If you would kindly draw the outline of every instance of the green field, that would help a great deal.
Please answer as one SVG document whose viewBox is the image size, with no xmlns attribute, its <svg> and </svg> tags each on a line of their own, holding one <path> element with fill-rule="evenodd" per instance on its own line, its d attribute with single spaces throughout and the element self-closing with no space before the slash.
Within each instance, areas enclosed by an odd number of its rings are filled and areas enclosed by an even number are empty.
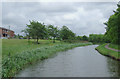
<svg viewBox="0 0 120 79">
<path fill-rule="evenodd" d="M 105 45 L 107 45 L 107 44 L 103 44 L 99 46 L 95 49 L 97 50 L 102 54 L 108 56 L 109 56 L 116 59 L 120 59 L 120 52 L 118 52 L 105 48 Z M 110 44 L 109 48 L 110 46 L 112 48 L 112 46 L 115 46 L 113 48 L 114 48 L 118 49 L 117 48 L 118 45 L 114 45 Z"/>
<path fill-rule="evenodd" d="M 4 56 L 9 55 L 10 52 L 10 55 L 13 55 L 16 53 L 20 53 L 24 51 L 30 50 L 41 47 L 42 46 L 46 46 L 46 45 L 50 46 L 60 43 L 59 41 L 56 41 L 56 43 L 52 43 L 52 40 L 39 40 L 39 43 L 41 44 L 37 44 L 33 41 L 35 40 L 30 40 L 29 43 L 27 39 L 2 39 L 2 56 Z"/>
<path fill-rule="evenodd" d="M 62 51 L 76 47 L 81 46 L 91 45 L 93 43 L 87 42 L 72 43 L 68 43 L 57 41 L 55 42 L 57 43 L 52 43 L 52 41 L 50 40 L 40 40 L 39 43 L 41 44 L 38 44 L 34 43 L 34 40 L 31 40 L 29 43 L 27 40 L 23 39 L 22 40 L 20 39 L 5 39 L 3 40 L 2 41 L 2 50 L 3 48 L 2 53 L 3 54 L 2 61 L 2 77 L 12 77 L 19 71 L 29 65 L 39 60 L 40 61 L 49 57 L 57 52 Z"/>
</svg>

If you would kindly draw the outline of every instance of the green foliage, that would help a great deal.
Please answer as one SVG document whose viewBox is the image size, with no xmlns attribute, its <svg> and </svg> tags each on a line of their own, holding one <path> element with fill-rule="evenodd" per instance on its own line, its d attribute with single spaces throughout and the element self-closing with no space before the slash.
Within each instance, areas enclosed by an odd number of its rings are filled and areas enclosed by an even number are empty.
<svg viewBox="0 0 120 79">
<path fill-rule="evenodd" d="M 97 43 L 101 43 L 108 42 L 103 34 L 90 34 L 89 37 L 89 41 L 92 42 Z"/>
<path fill-rule="evenodd" d="M 78 36 L 77 35 L 76 40 L 87 41 L 88 41 L 88 37 L 85 35 L 83 36 Z"/>
<path fill-rule="evenodd" d="M 44 24 L 42 24 L 37 21 L 38 22 L 34 21 L 30 21 L 30 25 L 27 25 L 27 27 L 24 31 L 25 33 L 29 33 L 27 34 L 29 35 L 33 38 L 36 38 L 37 40 L 37 44 L 38 42 L 38 41 L 41 37 L 42 40 L 47 34 L 47 30 Z"/>
<path fill-rule="evenodd" d="M 53 26 L 54 25 L 49 25 L 48 28 L 48 32 L 49 36 L 53 37 L 53 43 L 55 43 L 55 39 L 59 34 L 58 35 L 59 31 L 58 28 Z"/>
<path fill-rule="evenodd" d="M 17 72 L 21 70 L 28 65 L 33 63 L 39 60 L 42 60 L 47 58 L 55 53 L 59 51 L 62 51 L 73 48 L 74 47 L 81 46 L 90 45 L 93 43 L 76 43 L 72 44 L 66 43 L 60 43 L 62 44 L 58 44 L 53 46 L 46 46 L 42 47 L 27 51 L 21 52 L 23 53 L 18 53 L 14 54 L 14 56 L 9 55 L 3 58 L 2 61 L 2 77 L 13 77 Z"/>
<path fill-rule="evenodd" d="M 76 36 L 76 39 L 79 40 L 84 41 L 88 41 L 88 37 L 85 35 L 83 36 Z"/>
<path fill-rule="evenodd" d="M 70 38 L 75 38 L 75 33 L 72 32 L 67 26 L 63 26 L 60 31 L 60 36 L 62 39 L 63 40 L 72 39 Z"/>
<path fill-rule="evenodd" d="M 111 40 L 112 43 L 115 44 L 119 44 L 120 46 L 120 5 L 118 5 L 118 9 L 115 11 L 113 12 L 115 13 L 111 16 L 110 17 L 108 21 L 108 22 L 105 23 L 105 24 L 107 27 L 106 32 L 107 30 L 106 34 L 105 34 L 108 39 Z"/>
<path fill-rule="evenodd" d="M 26 36 L 23 37 L 24 39 L 28 39 L 26 38 L 30 39 L 29 30 L 30 29 L 25 28 L 27 29 L 20 31 L 23 32 L 24 32 Z"/>
<path fill-rule="evenodd" d="M 77 36 L 76 39 L 78 40 L 82 40 L 82 36 Z"/>
<path fill-rule="evenodd" d="M 82 40 L 87 41 L 88 41 L 88 37 L 84 35 L 82 38 Z"/>
<path fill-rule="evenodd" d="M 48 27 L 43 24 L 42 24 L 37 21 L 38 22 L 32 21 L 31 20 L 29 25 L 26 26 L 28 27 L 24 30 L 21 31 L 24 32 L 28 38 L 32 37 L 33 39 L 37 39 L 37 44 L 38 42 L 38 40 L 41 39 L 52 39 L 50 37 L 54 38 L 53 39 L 53 44 L 55 42 L 55 38 L 56 39 L 62 40 L 75 39 L 76 34 L 71 31 L 67 26 L 63 26 L 59 31 L 58 28 L 53 26 L 54 25 L 48 25 Z"/>
</svg>

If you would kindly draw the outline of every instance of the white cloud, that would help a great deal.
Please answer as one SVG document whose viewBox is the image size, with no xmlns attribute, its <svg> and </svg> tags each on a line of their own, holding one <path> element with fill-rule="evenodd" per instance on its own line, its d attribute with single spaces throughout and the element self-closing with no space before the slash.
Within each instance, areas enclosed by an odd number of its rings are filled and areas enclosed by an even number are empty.
<svg viewBox="0 0 120 79">
<path fill-rule="evenodd" d="M 38 21 L 43 22 L 46 24 L 52 24 L 56 26 L 62 27 L 64 25 L 68 26 L 70 29 L 78 35 L 88 35 L 92 33 L 104 33 L 105 31 L 103 22 L 105 22 L 109 17 L 109 16 L 113 14 L 113 9 L 114 11 L 117 7 L 116 5 L 117 3 L 110 2 L 106 3 L 97 2 L 96 4 L 95 2 L 91 3 L 88 2 L 84 3 L 81 2 L 71 3 L 72 2 L 68 3 L 64 2 L 60 3 L 50 2 L 51 3 L 44 2 L 46 3 L 42 2 L 38 3 L 39 2 L 24 2 L 26 3 L 20 2 L 15 3 L 13 2 L 4 2 L 2 7 L 2 17 L 3 15 L 2 22 L 4 27 L 8 27 L 10 24 L 12 31 L 13 29 L 16 33 L 20 33 L 21 35 L 21 30 L 25 29 L 27 23 L 28 25 L 29 21 L 30 20 L 34 20 Z"/>
</svg>

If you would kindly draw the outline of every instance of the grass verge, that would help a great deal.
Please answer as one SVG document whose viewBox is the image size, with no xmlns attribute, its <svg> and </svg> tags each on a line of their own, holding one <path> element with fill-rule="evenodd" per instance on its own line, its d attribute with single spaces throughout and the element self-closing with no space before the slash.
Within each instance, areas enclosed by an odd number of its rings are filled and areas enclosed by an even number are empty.
<svg viewBox="0 0 120 79">
<path fill-rule="evenodd" d="M 113 44 L 109 44 L 109 47 L 115 49 L 120 50 L 120 45 Z"/>
<path fill-rule="evenodd" d="M 94 48 L 101 54 L 112 58 L 118 60 L 120 60 L 120 52 L 117 52 L 106 48 L 104 47 L 108 44 L 104 43 L 106 44 L 99 45 L 97 48 Z"/>
<path fill-rule="evenodd" d="M 27 51 L 26 51 L 19 53 L 15 53 L 14 56 L 8 55 L 10 56 L 5 56 L 2 61 L 2 75 L 3 79 L 5 77 L 13 77 L 16 73 L 24 68 L 29 65 L 39 60 L 41 60 L 46 59 L 52 55 L 57 52 L 62 51 L 76 47 L 81 46 L 91 45 L 93 43 L 89 43 L 89 42 L 87 43 L 72 43 L 74 44 L 66 43 L 60 43 L 53 46 L 47 46 L 41 47 Z"/>
<path fill-rule="evenodd" d="M 36 44 L 36 42 L 33 42 L 36 40 L 32 39 L 29 41 L 26 39 L 2 39 L 2 53 L 3 51 L 2 56 L 5 57 L 3 56 L 8 56 L 9 54 L 13 55 L 17 53 L 21 53 L 21 52 L 33 49 L 41 47 L 50 45 L 54 45 L 60 43 L 60 42 L 56 40 L 56 43 L 52 43 L 52 40 L 39 40 L 39 43 L 41 44 Z"/>
</svg>

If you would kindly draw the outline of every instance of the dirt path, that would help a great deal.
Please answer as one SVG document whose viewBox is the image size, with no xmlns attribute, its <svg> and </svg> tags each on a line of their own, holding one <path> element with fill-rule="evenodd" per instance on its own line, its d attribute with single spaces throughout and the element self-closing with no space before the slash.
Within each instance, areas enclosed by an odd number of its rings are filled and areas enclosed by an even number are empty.
<svg viewBox="0 0 120 79">
<path fill-rule="evenodd" d="M 120 50 L 115 49 L 111 48 L 109 48 L 109 44 L 108 43 L 105 47 L 105 48 L 118 52 L 120 52 Z"/>
</svg>

